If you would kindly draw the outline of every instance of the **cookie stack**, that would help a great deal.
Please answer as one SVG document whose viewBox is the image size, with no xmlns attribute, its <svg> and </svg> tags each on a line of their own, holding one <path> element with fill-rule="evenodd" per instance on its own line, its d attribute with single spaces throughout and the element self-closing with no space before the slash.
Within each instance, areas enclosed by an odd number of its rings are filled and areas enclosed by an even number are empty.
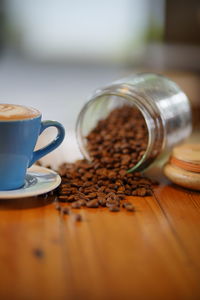
<svg viewBox="0 0 200 300">
<path fill-rule="evenodd" d="M 164 166 L 164 174 L 174 183 L 184 187 L 187 188 L 195 190 L 200 190 L 200 144 L 185 144 L 174 148 L 168 163 Z"/>
</svg>

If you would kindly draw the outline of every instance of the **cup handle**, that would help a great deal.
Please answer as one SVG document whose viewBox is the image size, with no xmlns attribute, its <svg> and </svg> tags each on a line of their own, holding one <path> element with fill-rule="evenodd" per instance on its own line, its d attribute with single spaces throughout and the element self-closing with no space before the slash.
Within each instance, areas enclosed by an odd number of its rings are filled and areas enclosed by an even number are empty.
<svg viewBox="0 0 200 300">
<path fill-rule="evenodd" d="M 56 121 L 47 120 L 41 122 L 40 134 L 39 135 L 46 129 L 49 127 L 56 127 L 58 131 L 56 138 L 50 143 L 46 146 L 41 149 L 34 151 L 32 157 L 31 161 L 29 162 L 29 166 L 27 167 L 31 167 L 33 163 L 40 159 L 42 157 L 46 155 L 50 152 L 57 148 L 62 142 L 64 140 L 65 134 L 65 130 L 63 126 L 63 125 Z"/>
</svg>

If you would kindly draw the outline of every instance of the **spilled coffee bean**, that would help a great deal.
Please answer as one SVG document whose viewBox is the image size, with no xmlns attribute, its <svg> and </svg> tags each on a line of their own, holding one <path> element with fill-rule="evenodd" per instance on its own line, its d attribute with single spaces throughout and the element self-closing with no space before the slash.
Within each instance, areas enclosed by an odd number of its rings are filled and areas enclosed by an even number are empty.
<svg viewBox="0 0 200 300">
<path fill-rule="evenodd" d="M 120 208 L 116 206 L 111 206 L 110 208 L 109 206 L 109 211 L 114 212 L 119 212 L 120 210 Z"/>
<path fill-rule="evenodd" d="M 62 207 L 61 211 L 64 215 L 65 214 L 69 215 L 70 213 L 70 209 L 67 207 Z"/>
<path fill-rule="evenodd" d="M 45 255 L 44 251 L 40 248 L 36 248 L 34 249 L 33 250 L 33 254 L 36 258 L 40 259 L 44 258 Z"/>
<path fill-rule="evenodd" d="M 81 222 L 83 219 L 81 215 L 79 214 L 73 214 L 73 216 L 72 217 L 74 222 Z"/>
<path fill-rule="evenodd" d="M 57 190 L 58 196 L 58 201 L 70 203 L 72 208 L 80 208 L 84 206 L 91 208 L 107 207 L 111 212 L 118 212 L 122 206 L 123 200 L 128 196 L 138 196 L 142 197 L 151 195 L 153 186 L 153 182 L 148 178 L 144 177 L 141 173 L 135 172 L 127 173 L 127 170 L 135 166 L 144 153 L 148 143 L 148 134 L 145 122 L 142 115 L 134 107 L 126 106 L 114 109 L 106 119 L 99 121 L 94 129 L 90 132 L 86 138 L 87 144 L 87 148 L 91 158 L 91 162 L 84 160 L 79 160 L 74 163 L 65 163 L 60 166 L 59 171 L 62 178 L 62 182 L 60 186 Z M 135 211 L 133 204 L 124 202 L 123 207 L 128 211 Z"/>
</svg>

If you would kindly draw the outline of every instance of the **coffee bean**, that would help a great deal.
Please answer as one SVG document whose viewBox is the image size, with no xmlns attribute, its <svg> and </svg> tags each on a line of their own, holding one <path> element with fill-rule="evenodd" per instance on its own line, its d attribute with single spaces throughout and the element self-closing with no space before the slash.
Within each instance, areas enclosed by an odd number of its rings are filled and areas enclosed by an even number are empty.
<svg viewBox="0 0 200 300">
<path fill-rule="evenodd" d="M 73 202 L 71 205 L 71 209 L 72 208 L 78 209 L 81 208 L 81 203 L 79 201 L 75 201 L 77 202 Z"/>
<path fill-rule="evenodd" d="M 61 207 L 62 208 L 58 203 L 55 207 L 56 210 L 61 211 Z"/>
<path fill-rule="evenodd" d="M 135 211 L 134 207 L 131 205 L 127 205 L 126 208 L 126 210 L 131 212 Z"/>
<path fill-rule="evenodd" d="M 126 187 L 123 186 L 119 187 L 117 191 L 120 192 L 124 193 L 125 192 L 125 188 Z"/>
<path fill-rule="evenodd" d="M 137 195 L 140 196 L 144 196 L 148 193 L 147 192 L 146 188 L 141 188 L 137 189 Z"/>
<path fill-rule="evenodd" d="M 97 194 L 97 193 L 92 192 L 94 193 L 89 193 L 87 196 L 87 198 L 92 199 L 96 198 Z"/>
<path fill-rule="evenodd" d="M 36 258 L 40 259 L 44 258 L 45 254 L 43 250 L 39 248 L 35 248 L 34 250 L 33 248 L 33 253 Z"/>
<path fill-rule="evenodd" d="M 108 172 L 108 178 L 112 178 L 110 179 L 115 178 L 116 178 L 116 172 L 112 170 Z"/>
<path fill-rule="evenodd" d="M 99 192 L 99 191 L 98 189 L 97 196 L 100 197 L 106 197 L 106 194 L 105 193 Z"/>
<path fill-rule="evenodd" d="M 130 196 L 131 195 L 131 191 L 129 190 L 125 190 L 125 195 Z"/>
<path fill-rule="evenodd" d="M 128 202 L 124 202 L 126 203 L 123 203 L 123 207 L 126 208 L 127 211 L 135 211 L 135 209 L 132 203 Z"/>
<path fill-rule="evenodd" d="M 113 189 L 107 188 L 105 190 L 106 193 L 109 193 L 114 192 Z"/>
<path fill-rule="evenodd" d="M 124 176 L 126 175 L 127 171 L 125 170 L 120 170 L 119 173 L 119 175 L 123 177 Z"/>
<path fill-rule="evenodd" d="M 72 216 L 74 221 L 77 222 L 81 222 L 83 220 L 81 215 L 79 214 L 73 214 L 73 216 Z"/>
<path fill-rule="evenodd" d="M 132 196 L 137 196 L 137 190 L 133 190 L 135 191 L 132 191 Z"/>
<path fill-rule="evenodd" d="M 150 186 L 147 190 L 146 188 L 146 196 L 150 196 L 154 193 L 153 192 L 150 188 Z"/>
<path fill-rule="evenodd" d="M 84 173 L 84 178 L 87 179 L 91 179 L 92 178 L 92 174 L 88 172 L 85 174 Z"/>
<path fill-rule="evenodd" d="M 70 215 L 68 214 L 70 214 L 70 209 L 67 207 L 62 207 L 61 212 L 61 213 L 66 214 Z"/>
<path fill-rule="evenodd" d="M 105 207 L 106 205 L 106 199 L 103 197 L 98 197 L 98 202 L 101 206 Z"/>
<path fill-rule="evenodd" d="M 106 195 L 107 200 L 108 198 L 115 199 L 116 198 L 116 194 L 113 192 L 111 192 Z"/>
<path fill-rule="evenodd" d="M 91 181 L 88 181 L 84 182 L 82 186 L 84 187 L 88 187 L 92 186 L 93 183 Z"/>
<path fill-rule="evenodd" d="M 109 207 L 116 207 L 120 206 L 118 202 L 113 200 L 114 201 L 106 201 L 106 206 Z"/>
<path fill-rule="evenodd" d="M 99 180 L 97 183 L 99 187 L 103 186 L 104 184 L 103 180 Z"/>
<path fill-rule="evenodd" d="M 81 206 L 85 206 L 86 204 L 86 200 L 82 199 L 78 200 L 78 202 Z"/>
<path fill-rule="evenodd" d="M 95 199 L 96 200 L 91 200 L 86 203 L 86 206 L 89 208 L 95 208 L 99 207 L 98 201 Z"/>
<path fill-rule="evenodd" d="M 61 194 L 58 198 L 59 201 L 62 202 L 67 202 L 68 198 L 68 196 L 62 195 Z"/>
<path fill-rule="evenodd" d="M 120 210 L 121 209 L 117 206 L 110 206 L 109 209 L 109 211 L 114 212 L 119 212 Z"/>
<path fill-rule="evenodd" d="M 104 192 L 106 188 L 105 186 L 101 186 L 98 190 L 98 192 Z"/>
</svg>

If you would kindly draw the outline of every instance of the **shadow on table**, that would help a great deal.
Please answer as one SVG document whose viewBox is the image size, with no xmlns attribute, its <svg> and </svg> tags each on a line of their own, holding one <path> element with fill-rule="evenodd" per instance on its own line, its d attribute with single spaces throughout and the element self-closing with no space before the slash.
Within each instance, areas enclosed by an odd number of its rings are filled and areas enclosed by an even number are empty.
<svg viewBox="0 0 200 300">
<path fill-rule="evenodd" d="M 28 209 L 32 209 L 44 206 L 51 204 L 54 200 L 55 197 L 50 196 L 46 198 L 45 198 L 41 196 L 37 196 L 39 197 L 34 197 L 15 199 L 1 199 L 0 202 L 0 210 L 19 210 Z"/>
</svg>

